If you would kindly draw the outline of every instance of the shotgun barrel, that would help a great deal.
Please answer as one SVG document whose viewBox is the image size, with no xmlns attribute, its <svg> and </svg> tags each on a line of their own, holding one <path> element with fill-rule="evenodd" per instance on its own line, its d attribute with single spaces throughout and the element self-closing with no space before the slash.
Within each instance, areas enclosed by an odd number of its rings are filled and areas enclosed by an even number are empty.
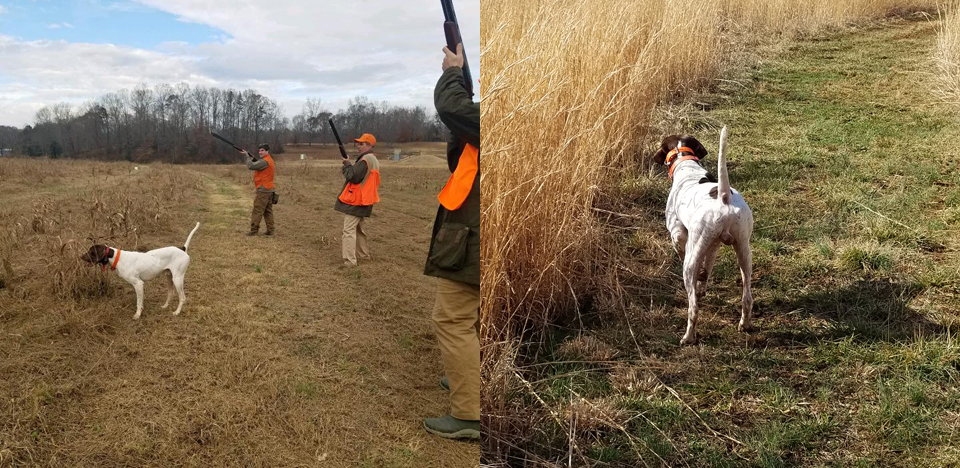
<svg viewBox="0 0 960 468">
<path fill-rule="evenodd" d="M 255 161 L 259 159 L 257 154 L 247 152 L 247 151 L 230 141 L 220 135 L 216 133 L 211 131 L 211 135 L 216 138 L 231 146 L 240 152 L 246 152 L 252 157 Z"/>
<path fill-rule="evenodd" d="M 347 159 L 349 158 L 347 154 L 340 136 L 331 117 L 328 121 L 339 147 L 339 150 L 343 159 Z"/>
<path fill-rule="evenodd" d="M 445 20 L 443 25 L 447 46 L 452 52 L 456 53 L 458 44 L 462 43 L 462 38 L 452 0 L 441 0 L 441 4 L 443 11 Z M 465 87 L 471 97 L 474 95 L 472 78 L 467 60 L 466 52 L 464 47 L 463 57 L 464 63 L 462 68 L 465 81 Z"/>
</svg>

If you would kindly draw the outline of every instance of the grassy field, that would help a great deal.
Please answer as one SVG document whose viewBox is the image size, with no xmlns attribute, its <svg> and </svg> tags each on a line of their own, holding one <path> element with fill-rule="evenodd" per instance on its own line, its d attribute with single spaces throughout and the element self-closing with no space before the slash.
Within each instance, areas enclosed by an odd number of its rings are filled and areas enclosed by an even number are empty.
<svg viewBox="0 0 960 468">
<path fill-rule="evenodd" d="M 762 56 L 770 46 L 850 24 L 919 11 L 936 16 L 937 0 L 639 0 L 632 2 L 591 2 L 582 0 L 484 1 L 481 25 L 483 60 L 481 83 L 483 146 L 489 170 L 484 173 L 484 258 L 482 314 L 487 318 L 486 343 L 502 343 L 519 338 L 527 327 L 573 319 L 586 291 L 601 291 L 597 298 L 601 302 L 621 302 L 615 291 L 618 278 L 605 273 L 610 270 L 610 245 L 590 212 L 624 170 L 632 170 L 635 157 L 662 129 L 654 112 L 730 78 L 731 73 Z M 502 356 L 497 350 L 484 355 L 496 361 Z"/>
<path fill-rule="evenodd" d="M 373 467 L 476 466 L 478 445 L 445 441 L 424 432 L 421 418 L 445 414 L 450 406 L 437 382 L 443 371 L 429 316 L 434 297 L 433 281 L 421 274 L 438 191 L 448 173 L 441 160 L 424 154 L 422 161 L 383 162 L 382 198 L 369 225 L 373 260 L 353 269 L 340 267 L 341 215 L 331 208 L 342 183 L 338 161 L 291 161 L 278 157 L 277 235 L 245 237 L 253 195 L 250 172 L 241 166 L 182 166 L 6 159 L 0 165 L 3 201 L 0 218 L 0 466 L 103 467 L 168 466 L 364 466 Z M 202 223 L 190 246 L 192 263 L 186 277 L 187 301 L 179 317 L 160 309 L 166 288 L 160 278 L 147 283 L 144 316 L 134 322 L 135 296 L 132 287 L 112 273 L 81 263 L 78 256 L 96 240 L 131 251 L 181 244 L 196 221 Z M 430 145 L 423 150 L 434 153 L 443 145 Z"/>
<path fill-rule="evenodd" d="M 670 185 L 658 167 L 646 175 L 622 178 L 618 189 L 600 198 L 594 210 L 608 231 L 621 237 L 613 272 L 629 304 L 625 310 L 593 308 L 572 328 L 551 328 L 542 342 L 524 344 L 514 377 L 505 379 L 515 412 L 502 411 L 496 424 L 513 429 L 502 441 L 488 442 L 489 458 L 540 466 L 807 467 L 960 467 L 960 262 L 956 226 L 960 218 L 960 180 L 953 143 L 960 135 L 958 114 L 935 97 L 931 69 L 939 22 L 923 15 L 808 38 L 715 90 L 663 115 L 662 126 L 694 134 L 712 151 L 706 166 L 713 172 L 720 125 L 729 125 L 730 177 L 752 208 L 757 223 L 753 238 L 756 333 L 737 333 L 740 287 L 734 254 L 722 249 L 700 317 L 700 346 L 679 347 L 687 316 L 679 264 L 663 224 L 663 208 Z M 652 155 L 653 146 L 637 151 L 637 158 Z"/>
</svg>

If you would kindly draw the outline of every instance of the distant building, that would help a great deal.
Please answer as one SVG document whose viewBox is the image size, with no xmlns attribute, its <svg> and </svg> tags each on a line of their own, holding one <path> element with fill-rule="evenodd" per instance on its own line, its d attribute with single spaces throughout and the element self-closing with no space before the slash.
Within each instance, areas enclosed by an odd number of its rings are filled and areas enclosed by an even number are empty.
<svg viewBox="0 0 960 468">
<path fill-rule="evenodd" d="M 0 156 L 12 154 L 12 151 L 14 150 L 7 148 L 0 148 Z"/>
</svg>

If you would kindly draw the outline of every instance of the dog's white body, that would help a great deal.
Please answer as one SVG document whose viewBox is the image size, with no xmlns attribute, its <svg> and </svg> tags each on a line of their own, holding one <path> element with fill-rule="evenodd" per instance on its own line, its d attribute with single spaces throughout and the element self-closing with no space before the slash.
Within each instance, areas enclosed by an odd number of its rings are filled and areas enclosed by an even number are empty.
<svg viewBox="0 0 960 468">
<path fill-rule="evenodd" d="M 139 319 L 143 308 L 143 282 L 153 279 L 164 271 L 169 270 L 171 274 L 172 283 L 169 287 L 167 298 L 162 308 L 166 308 L 169 304 L 175 289 L 179 297 L 178 308 L 172 313 L 177 316 L 181 311 L 185 299 L 184 280 L 185 273 L 190 263 L 190 257 L 187 252 L 191 238 L 200 226 L 199 221 L 186 239 L 183 250 L 177 247 L 165 247 L 144 252 L 123 251 L 116 249 L 120 256 L 115 267 L 117 275 L 133 285 L 137 295 L 137 308 L 133 319 Z"/>
<path fill-rule="evenodd" d="M 707 173 L 694 159 L 677 162 L 673 174 L 673 182 L 665 210 L 666 225 L 670 233 L 674 248 L 683 261 L 683 279 L 688 298 L 688 326 L 680 343 L 689 344 L 697 342 L 696 327 L 700 300 L 703 296 L 721 243 L 731 245 L 735 249 L 743 283 L 742 312 L 738 329 L 744 331 L 750 329 L 753 300 L 751 290 L 752 258 L 750 243 L 754 222 L 752 212 L 741 195 L 730 187 L 725 159 L 726 131 L 726 126 L 721 131 L 720 147 L 718 155 L 718 183 L 700 183 Z"/>
</svg>

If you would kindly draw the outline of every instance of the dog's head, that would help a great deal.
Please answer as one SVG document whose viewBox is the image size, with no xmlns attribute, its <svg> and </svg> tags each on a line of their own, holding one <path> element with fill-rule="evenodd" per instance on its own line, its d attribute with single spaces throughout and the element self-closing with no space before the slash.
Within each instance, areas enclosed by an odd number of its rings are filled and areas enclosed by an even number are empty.
<svg viewBox="0 0 960 468">
<path fill-rule="evenodd" d="M 107 246 L 102 244 L 96 244 L 89 249 L 86 253 L 80 256 L 81 259 L 89 263 L 101 263 L 105 260 L 109 250 Z"/>
<path fill-rule="evenodd" d="M 707 156 L 708 152 L 696 138 L 688 135 L 671 135 L 664 138 L 659 149 L 653 158 L 655 163 L 659 165 L 663 165 L 669 152 L 678 148 L 678 146 L 690 148 L 698 159 L 702 161 Z"/>
</svg>

